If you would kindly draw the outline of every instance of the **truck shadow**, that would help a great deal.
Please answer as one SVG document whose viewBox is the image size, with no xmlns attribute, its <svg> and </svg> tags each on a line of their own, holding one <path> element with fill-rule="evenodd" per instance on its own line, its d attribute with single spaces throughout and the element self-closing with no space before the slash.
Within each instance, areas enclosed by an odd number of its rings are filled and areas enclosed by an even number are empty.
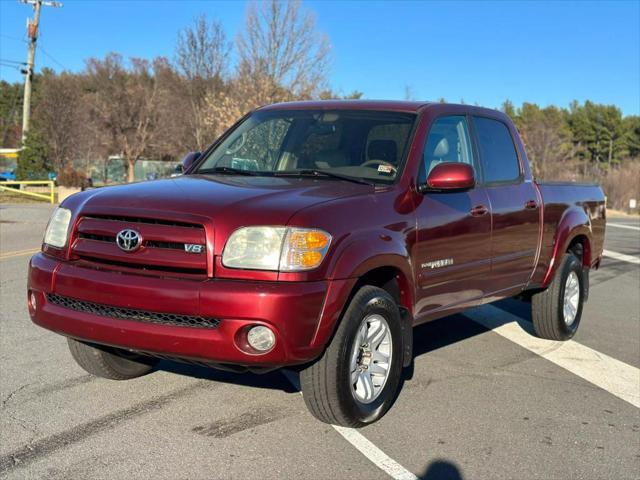
<svg viewBox="0 0 640 480">
<path fill-rule="evenodd" d="M 428 353 L 471 338 L 488 331 L 488 329 L 461 314 L 456 314 L 422 324 L 414 328 L 413 359 Z M 506 299 L 492 304 L 492 305 L 516 316 L 518 321 L 525 330 L 531 330 L 531 308 L 530 303 L 514 299 Z M 408 381 L 413 377 L 413 365 L 405 370 L 403 380 Z"/>
<path fill-rule="evenodd" d="M 620 277 L 620 276 L 634 271 L 638 269 L 638 265 L 623 261 L 613 259 L 609 257 L 604 257 L 601 267 L 599 270 L 591 272 L 590 287 L 592 287 Z"/>
<path fill-rule="evenodd" d="M 277 370 L 261 374 L 249 373 L 238 373 L 202 366 L 168 360 L 161 360 L 155 369 L 158 370 L 195 378 L 250 387 L 280 390 L 286 393 L 294 393 L 299 392 L 283 374 Z M 419 356 L 473 337 L 487 331 L 487 329 L 461 314 L 457 314 L 423 324 L 414 329 L 414 359 Z M 498 302 L 494 305 L 513 314 L 526 321 L 531 319 L 530 307 L 529 303 L 509 299 Z M 413 366 L 404 370 L 402 381 L 410 380 L 413 375 Z"/>
<path fill-rule="evenodd" d="M 262 374 L 257 374 L 248 372 L 244 373 L 237 373 L 201 366 L 167 360 L 161 360 L 155 369 L 158 370 L 195 378 L 249 387 L 280 390 L 286 393 L 295 393 L 299 391 L 277 370 Z"/>
</svg>

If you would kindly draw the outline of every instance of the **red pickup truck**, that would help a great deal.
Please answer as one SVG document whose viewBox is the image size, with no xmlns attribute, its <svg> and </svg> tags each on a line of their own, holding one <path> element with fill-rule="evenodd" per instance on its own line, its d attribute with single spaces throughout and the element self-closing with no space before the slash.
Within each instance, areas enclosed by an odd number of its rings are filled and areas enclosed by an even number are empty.
<svg viewBox="0 0 640 480">
<path fill-rule="evenodd" d="M 72 357 L 89 373 L 112 379 L 128 379 L 150 372 L 158 359 L 167 358 L 233 370 L 261 372 L 285 366 L 298 369 L 305 401 L 311 413 L 324 422 L 357 427 L 372 423 L 384 415 L 396 397 L 403 369 L 412 363 L 412 326 L 514 295 L 531 301 L 534 329 L 541 338 L 566 341 L 576 333 L 588 292 L 589 270 L 600 265 L 605 227 L 604 192 L 596 185 L 538 183 L 533 179 L 522 142 L 511 120 L 501 112 L 472 106 L 411 102 L 357 101 L 322 101 L 278 104 L 260 108 L 244 117 L 203 153 L 190 153 L 183 162 L 184 174 L 174 178 L 84 191 L 69 198 L 51 215 L 41 251 L 30 260 L 27 304 L 33 322 L 67 337 Z"/>
</svg>

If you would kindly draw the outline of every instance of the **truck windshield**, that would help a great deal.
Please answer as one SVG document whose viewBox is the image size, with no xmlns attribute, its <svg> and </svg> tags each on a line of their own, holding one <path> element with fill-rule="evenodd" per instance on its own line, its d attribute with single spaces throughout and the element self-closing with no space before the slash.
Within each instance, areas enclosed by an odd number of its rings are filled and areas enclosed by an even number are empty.
<svg viewBox="0 0 640 480">
<path fill-rule="evenodd" d="M 329 179 L 351 179 L 369 183 L 392 184 L 401 172 L 416 115 L 412 114 L 380 111 L 325 111 L 256 111 L 233 130 L 217 147 L 210 151 L 193 174 L 219 173 L 223 174 L 308 176 L 312 175 Z"/>
</svg>

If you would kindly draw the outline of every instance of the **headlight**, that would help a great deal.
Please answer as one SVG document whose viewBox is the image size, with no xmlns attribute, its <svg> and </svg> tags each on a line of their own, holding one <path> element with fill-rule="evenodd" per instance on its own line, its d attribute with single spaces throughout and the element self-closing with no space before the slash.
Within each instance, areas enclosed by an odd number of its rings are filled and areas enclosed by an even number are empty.
<svg viewBox="0 0 640 480">
<path fill-rule="evenodd" d="M 280 271 L 300 271 L 313 269 L 320 265 L 328 249 L 332 237 L 322 230 L 297 228 L 277 227 L 261 227 L 246 227 L 236 230 L 228 240 L 223 251 L 222 262 L 225 267 L 234 268 Z"/>
<path fill-rule="evenodd" d="M 68 237 L 68 230 L 71 217 L 71 211 L 64 208 L 56 208 L 50 219 L 45 232 L 44 243 L 54 247 L 61 248 L 66 245 Z"/>
</svg>

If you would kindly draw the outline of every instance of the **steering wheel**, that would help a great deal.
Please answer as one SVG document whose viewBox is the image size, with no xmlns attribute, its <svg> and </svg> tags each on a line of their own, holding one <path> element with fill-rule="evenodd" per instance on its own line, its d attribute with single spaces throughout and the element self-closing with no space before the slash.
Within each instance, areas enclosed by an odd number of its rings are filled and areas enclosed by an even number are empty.
<svg viewBox="0 0 640 480">
<path fill-rule="evenodd" d="M 239 138 L 234 141 L 230 147 L 226 150 L 225 154 L 230 155 L 235 153 L 241 149 L 244 145 L 246 141 L 246 136 L 247 138 L 246 132 L 243 132 Z"/>
<path fill-rule="evenodd" d="M 360 165 L 362 167 L 373 166 L 377 166 L 384 165 L 390 167 L 392 171 L 392 173 L 396 174 L 397 172 L 397 168 L 390 163 L 386 161 L 382 160 L 373 159 L 367 161 Z"/>
</svg>

